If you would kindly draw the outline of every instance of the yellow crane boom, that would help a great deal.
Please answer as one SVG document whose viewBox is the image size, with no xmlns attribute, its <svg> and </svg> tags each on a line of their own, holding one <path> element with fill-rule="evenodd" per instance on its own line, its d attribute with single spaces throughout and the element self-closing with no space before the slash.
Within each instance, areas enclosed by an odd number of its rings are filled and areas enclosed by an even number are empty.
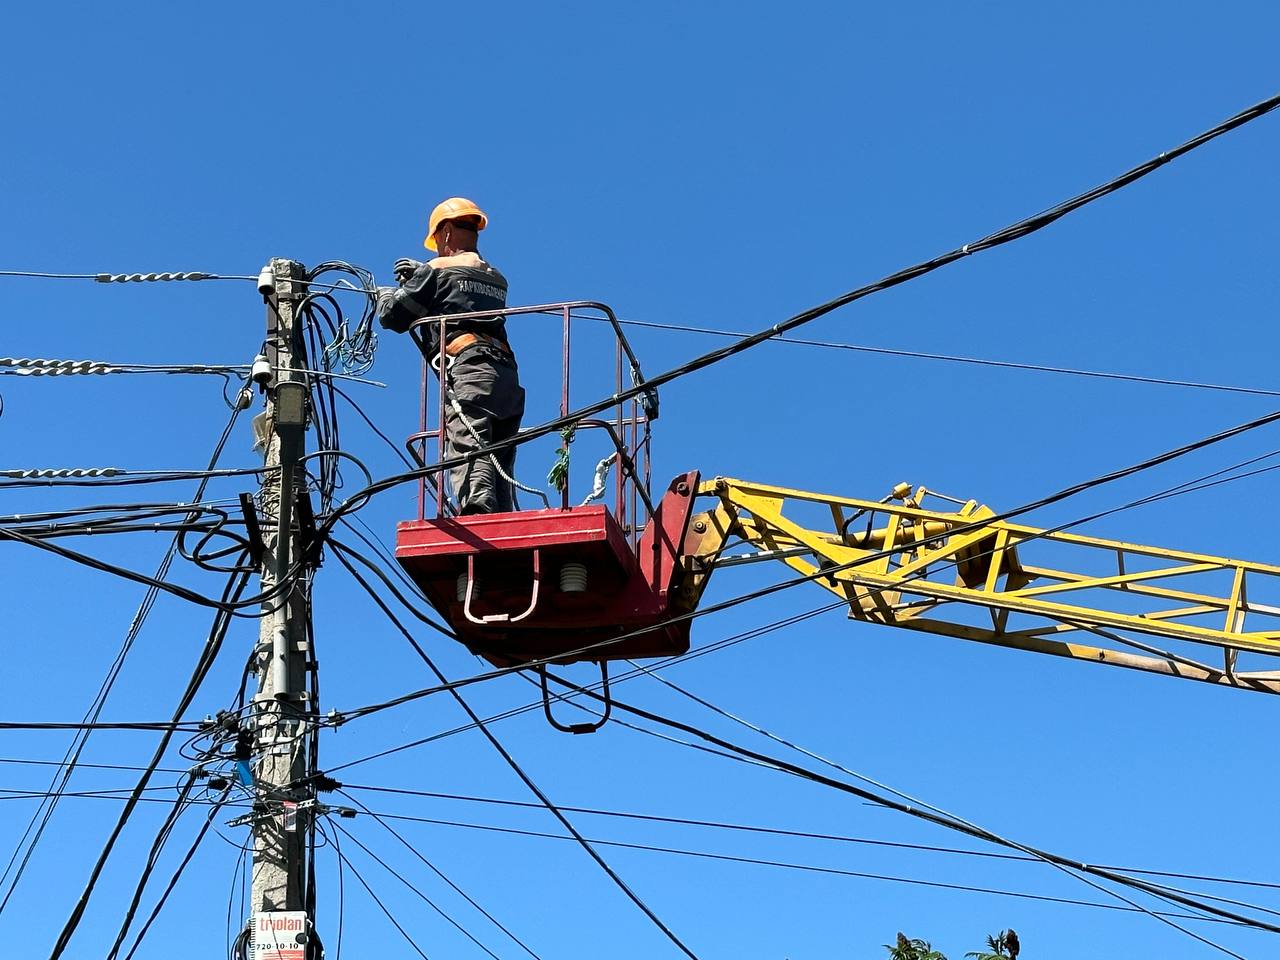
<svg viewBox="0 0 1280 960">
<path fill-rule="evenodd" d="M 1262 692 L 1280 693 L 1280 670 L 1240 671 L 1241 657 L 1280 656 L 1280 567 L 1027 526 L 999 519 L 988 507 L 901 484 L 884 500 L 870 501 L 813 493 L 725 478 L 702 482 L 698 495 L 716 499 L 715 506 L 692 517 L 685 543 L 680 605 L 692 610 L 715 569 L 769 559 L 779 560 L 848 602 L 851 619 Z M 1221 666 L 1211 666 L 1190 656 L 1207 646 L 1221 649 Z M 1075 642 L 1082 632 L 1107 641 L 1106 647 Z"/>
</svg>

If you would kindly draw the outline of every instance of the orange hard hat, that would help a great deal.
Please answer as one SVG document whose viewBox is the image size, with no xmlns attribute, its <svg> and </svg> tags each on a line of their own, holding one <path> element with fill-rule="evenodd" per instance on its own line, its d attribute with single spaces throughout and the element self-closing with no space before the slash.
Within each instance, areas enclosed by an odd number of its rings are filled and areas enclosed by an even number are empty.
<svg viewBox="0 0 1280 960">
<path fill-rule="evenodd" d="M 478 223 L 477 230 L 483 230 L 487 225 L 487 217 L 473 201 L 460 197 L 453 197 L 443 201 L 434 208 L 430 215 L 428 233 L 424 241 L 424 246 L 433 252 L 437 251 L 435 233 L 442 222 L 467 217 L 477 218 Z"/>
</svg>

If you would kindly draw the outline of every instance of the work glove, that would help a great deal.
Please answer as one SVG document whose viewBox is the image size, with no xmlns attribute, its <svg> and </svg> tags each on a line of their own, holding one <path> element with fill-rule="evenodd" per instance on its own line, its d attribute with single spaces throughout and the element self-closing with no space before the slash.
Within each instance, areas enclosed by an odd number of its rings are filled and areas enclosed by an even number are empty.
<svg viewBox="0 0 1280 960">
<path fill-rule="evenodd" d="M 376 295 L 377 311 L 379 315 L 385 315 L 394 301 L 398 288 L 391 286 L 378 286 L 376 289 Z"/>
<path fill-rule="evenodd" d="M 421 262 L 407 257 L 396 260 L 393 267 L 393 272 L 399 282 L 402 284 L 423 264 Z"/>
</svg>

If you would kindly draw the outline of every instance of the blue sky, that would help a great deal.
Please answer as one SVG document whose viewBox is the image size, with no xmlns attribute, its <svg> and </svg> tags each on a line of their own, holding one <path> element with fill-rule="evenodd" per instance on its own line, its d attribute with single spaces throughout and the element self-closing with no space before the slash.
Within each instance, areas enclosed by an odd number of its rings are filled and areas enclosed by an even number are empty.
<svg viewBox="0 0 1280 960">
<path fill-rule="evenodd" d="M 253 275 L 268 257 L 352 260 L 388 281 L 395 258 L 418 255 L 429 208 L 448 194 L 474 197 L 492 217 L 481 249 L 510 278 L 512 303 L 599 298 L 630 319 L 753 330 L 898 268 L 959 245 L 1105 179 L 1276 91 L 1273 4 L 960 4 L 716 3 L 279 4 L 194 8 L 128 3 L 10 9 L 0 46 L 7 96 L 0 173 L 0 268 L 76 273 L 184 270 Z M 851 624 L 837 613 L 671 669 L 673 680 L 807 747 L 1013 837 L 1089 861 L 1268 880 L 1280 849 L 1269 820 L 1275 704 L 1267 699 Z M 1034 236 L 824 317 L 806 335 L 855 343 L 1272 388 L 1275 351 L 1278 117 L 1266 117 Z M 903 479 L 1006 508 L 1270 410 L 1274 400 L 768 344 L 665 389 L 654 475 L 690 470 L 874 499 Z M 1136 955 L 1197 959 L 1220 954 L 1150 919 L 1117 912 L 609 848 L 609 861 L 700 956 L 808 960 L 878 956 L 900 928 L 958 957 L 1004 926 L 1020 931 L 1027 960 Z M 610 727 L 593 737 L 564 738 L 531 713 L 494 729 L 557 802 L 935 844 L 957 839 L 853 799 Z M 5 356 L 247 363 L 262 340 L 262 304 L 247 283 L 121 286 L 0 278 Z M 0 379 L 0 467 L 200 468 L 227 416 L 215 379 Z M 676 954 L 572 843 L 406 823 L 404 835 L 544 957 L 651 958 Z M 142 589 L 11 544 L 3 550 L 3 718 L 69 720 L 82 714 L 124 633 Z M 1036 866 L 582 818 L 588 836 L 1091 900 L 1097 892 Z M 335 562 L 317 578 L 317 627 L 326 709 L 356 706 L 430 683 L 422 666 Z M 1269 561 L 1279 533 L 1267 475 L 1108 518 L 1088 528 L 1099 535 Z M 67 799 L 0 923 L 10 956 L 45 956 L 117 812 L 116 801 Z M 150 620 L 106 713 L 117 720 L 167 716 L 207 628 L 206 612 L 165 597 Z M 222 956 L 236 849 L 211 835 L 137 956 Z M 519 784 L 474 732 L 350 769 L 351 783 L 526 800 Z M 113 934 L 164 806 L 153 804 L 132 821 L 67 956 L 94 957 Z M 1280 446 L 1272 428 L 1041 512 L 1031 523 L 1059 523 Z M 321 764 L 334 765 L 459 723 L 456 706 L 434 697 L 326 735 Z M 371 375 L 388 387 L 350 387 L 393 438 L 416 429 L 417 360 L 405 339 L 384 336 Z M 356 848 L 345 851 L 431 957 L 482 955 Z M 504 957 L 520 955 L 375 825 L 359 818 L 349 828 Z M 513 331 L 535 423 L 555 413 L 559 338 L 532 322 Z M 348 874 L 344 932 L 348 956 L 411 956 L 409 948 Z M 380 812 L 553 831 L 545 814 L 367 794 Z M 695 645 L 825 603 L 815 588 L 794 590 L 697 622 Z M 257 630 L 238 622 L 193 714 L 226 704 Z M 634 330 L 646 370 L 665 370 L 719 342 L 692 334 Z M 142 763 L 153 734 L 97 733 L 86 758 L 102 763 Z M 5 514 L 108 499 L 114 491 L 3 491 Z M 745 739 L 650 681 L 634 680 L 628 698 Z M 83 547 L 140 569 L 154 568 L 166 541 L 143 535 Z M 385 539 L 415 508 L 408 486 L 382 496 L 360 514 Z M 343 440 L 379 476 L 397 472 L 395 456 L 350 415 Z M 64 733 L 5 734 L 4 759 L 61 757 Z M 1274 952 L 1268 935 L 1205 924 L 1195 927 L 1249 958 Z M 515 678 L 470 693 L 484 713 L 526 702 L 531 688 Z M 321 932 L 334 955 L 337 871 L 321 852 Z M 728 597 L 785 574 L 758 567 L 720 574 L 710 599 Z M 30 800 L 4 800 L 0 860 L 6 860 L 32 810 Z M 47 770 L 0 763 L 0 787 L 44 787 Z M 584 346 L 574 397 L 589 400 L 603 388 Z M 451 676 L 475 672 L 472 657 L 431 639 Z M 246 425 L 229 447 L 227 465 L 255 464 Z M 83 772 L 85 789 L 128 785 L 127 772 Z M 546 474 L 546 446 L 521 454 L 525 479 Z M 182 567 L 176 580 L 209 591 L 213 578 Z M 169 857 L 195 832 L 185 820 Z"/>
</svg>

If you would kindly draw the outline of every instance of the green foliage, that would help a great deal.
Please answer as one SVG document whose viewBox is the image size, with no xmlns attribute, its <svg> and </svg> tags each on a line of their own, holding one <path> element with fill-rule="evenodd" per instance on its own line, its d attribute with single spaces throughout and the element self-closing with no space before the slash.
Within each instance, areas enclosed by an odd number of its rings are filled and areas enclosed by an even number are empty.
<svg viewBox="0 0 1280 960">
<path fill-rule="evenodd" d="M 903 934 L 899 932 L 896 945 L 884 945 L 889 952 L 889 960 L 947 960 L 946 956 L 939 951 L 933 949 L 930 942 L 919 939 L 909 939 Z"/>
<path fill-rule="evenodd" d="M 965 953 L 967 960 L 1018 960 L 1020 945 L 1017 935 L 1014 930 L 1010 929 L 993 936 L 988 936 L 986 942 L 988 950 Z M 898 932 L 896 945 L 884 945 L 889 955 L 888 960 L 948 960 L 944 954 L 934 949 L 928 941 L 907 938 L 905 934 Z"/>
<path fill-rule="evenodd" d="M 1007 960 L 1018 957 L 1019 945 L 1016 933 L 1012 930 L 1002 931 L 997 935 L 987 937 L 987 951 L 966 952 L 965 957 L 971 960 Z"/>
</svg>

